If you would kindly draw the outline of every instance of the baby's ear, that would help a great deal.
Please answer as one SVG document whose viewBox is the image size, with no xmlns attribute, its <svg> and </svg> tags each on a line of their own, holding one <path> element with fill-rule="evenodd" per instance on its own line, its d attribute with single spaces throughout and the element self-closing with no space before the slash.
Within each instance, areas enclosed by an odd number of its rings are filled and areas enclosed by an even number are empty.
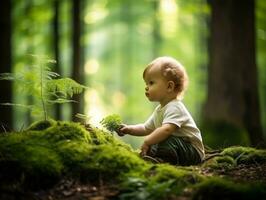
<svg viewBox="0 0 266 200">
<path fill-rule="evenodd" d="M 175 83 L 172 81 L 168 81 L 168 87 L 167 88 L 169 92 L 174 90 L 175 87 Z"/>
</svg>

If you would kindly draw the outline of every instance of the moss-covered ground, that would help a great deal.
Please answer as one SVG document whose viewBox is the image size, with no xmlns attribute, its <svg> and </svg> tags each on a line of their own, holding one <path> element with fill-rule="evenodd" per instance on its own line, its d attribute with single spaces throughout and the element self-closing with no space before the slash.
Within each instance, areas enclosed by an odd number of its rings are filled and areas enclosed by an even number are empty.
<svg viewBox="0 0 266 200">
<path fill-rule="evenodd" d="M 72 122 L 61 122 L 50 120 L 37 122 L 21 132 L 4 133 L 0 135 L 0 199 L 119 199 L 123 200 L 132 199 L 136 200 L 187 199 L 266 199 L 266 151 L 248 147 L 230 147 L 223 150 L 200 165 L 184 167 L 165 164 L 152 164 L 141 159 L 135 151 L 129 146 L 106 131 Z"/>
</svg>

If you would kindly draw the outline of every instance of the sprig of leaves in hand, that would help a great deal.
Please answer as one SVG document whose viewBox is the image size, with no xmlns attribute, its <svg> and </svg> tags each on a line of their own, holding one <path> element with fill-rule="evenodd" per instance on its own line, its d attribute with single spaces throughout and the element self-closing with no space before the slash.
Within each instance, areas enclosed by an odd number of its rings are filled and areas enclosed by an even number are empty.
<svg viewBox="0 0 266 200">
<path fill-rule="evenodd" d="M 102 119 L 100 122 L 103 126 L 104 127 L 111 132 L 117 131 L 121 128 L 122 124 L 122 120 L 120 116 L 117 114 L 111 114 L 113 115 L 109 115 Z"/>
</svg>

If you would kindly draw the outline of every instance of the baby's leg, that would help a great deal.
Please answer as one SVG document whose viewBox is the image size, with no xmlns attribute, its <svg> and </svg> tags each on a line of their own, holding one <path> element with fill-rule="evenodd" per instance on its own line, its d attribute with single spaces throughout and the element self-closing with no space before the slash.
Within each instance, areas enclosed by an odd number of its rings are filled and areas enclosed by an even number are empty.
<svg viewBox="0 0 266 200">
<path fill-rule="evenodd" d="M 156 145 L 152 146 L 148 155 L 153 157 L 162 159 L 165 162 L 175 165 L 186 165 L 197 164 L 201 162 L 200 157 L 198 153 L 194 147 L 189 143 L 185 141 L 180 137 L 172 136 L 171 136 L 164 141 Z"/>
</svg>

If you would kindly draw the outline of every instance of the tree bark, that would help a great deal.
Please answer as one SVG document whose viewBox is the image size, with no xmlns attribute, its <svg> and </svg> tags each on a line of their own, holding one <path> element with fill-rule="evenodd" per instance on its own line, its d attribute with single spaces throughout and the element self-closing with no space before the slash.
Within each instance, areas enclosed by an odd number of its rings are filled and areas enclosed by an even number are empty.
<svg viewBox="0 0 266 200">
<path fill-rule="evenodd" d="M 210 32 L 210 55 L 208 87 L 207 103 L 206 103 L 204 116 L 207 121 L 223 121 L 243 128 L 248 131 L 250 141 L 253 146 L 259 146 L 263 141 L 262 127 L 261 124 L 258 91 L 258 79 L 256 62 L 255 41 L 255 29 L 254 0 L 239 1 L 235 0 L 210 0 L 211 11 Z"/>
<path fill-rule="evenodd" d="M 81 10 L 81 0 L 74 0 L 72 1 L 73 9 L 73 19 L 72 23 L 73 29 L 73 35 L 72 39 L 73 43 L 73 59 L 72 78 L 77 82 L 82 84 L 82 77 L 83 71 L 81 67 L 81 48 L 80 44 L 81 26 L 80 16 Z M 75 95 L 73 96 L 73 100 L 77 102 L 73 103 L 72 104 L 72 120 L 75 120 L 75 114 L 82 112 L 82 102 L 81 104 L 82 99 L 82 95 L 78 94 L 80 95 Z"/>
<path fill-rule="evenodd" d="M 0 25 L 1 29 L 0 34 L 0 73 L 10 73 L 12 68 L 11 55 L 11 1 L 4 1 L 1 3 L 0 10 Z M 1 133 L 3 131 L 12 129 L 13 125 L 12 120 L 12 111 L 12 107 L 8 106 L 4 106 L 0 105 L 0 121 L 1 125 L 0 129 Z M 11 81 L 1 81 L 0 88 L 1 93 L 0 98 L 0 103 L 12 102 L 12 86 Z"/>
<path fill-rule="evenodd" d="M 60 59 L 59 46 L 60 39 L 59 34 L 59 15 L 60 1 L 58 0 L 54 0 L 54 13 L 53 26 L 54 44 L 55 45 L 51 45 L 54 47 L 55 60 L 56 60 L 55 72 L 61 75 Z M 57 120 L 62 120 L 62 117 L 61 108 L 60 104 L 56 104 L 55 107 L 55 116 Z"/>
<path fill-rule="evenodd" d="M 160 1 L 154 1 L 153 4 L 154 13 L 153 18 L 153 54 L 154 58 L 158 57 L 160 55 L 160 51 L 161 47 L 162 39 L 160 31 L 160 22 L 158 18 L 159 6 Z"/>
</svg>

